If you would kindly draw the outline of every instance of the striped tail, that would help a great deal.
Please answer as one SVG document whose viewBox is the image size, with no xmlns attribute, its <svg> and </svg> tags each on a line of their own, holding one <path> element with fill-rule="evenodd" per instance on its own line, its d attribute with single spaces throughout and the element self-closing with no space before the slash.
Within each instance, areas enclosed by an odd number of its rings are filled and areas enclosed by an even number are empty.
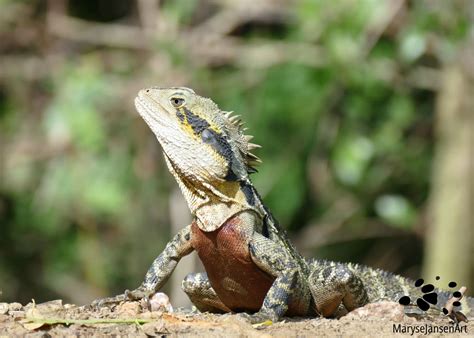
<svg viewBox="0 0 474 338">
<path fill-rule="evenodd" d="M 449 299 L 453 296 L 453 292 L 439 289 L 423 290 L 421 286 L 417 287 L 415 281 L 395 274 L 378 269 L 374 269 L 363 265 L 348 263 L 347 267 L 362 279 L 368 294 L 370 302 L 375 302 L 381 300 L 391 300 L 397 302 L 403 297 L 411 304 L 417 304 L 418 299 L 426 299 L 427 293 L 435 293 L 437 296 L 436 304 L 432 304 L 434 301 L 431 302 L 431 308 L 436 307 L 437 310 L 442 311 Z M 455 309 L 462 312 L 468 318 L 474 318 L 474 297 L 464 297 L 461 301 L 461 307 Z M 425 312 L 416 306 L 411 308 L 406 312 L 419 313 Z M 425 301 L 427 307 L 429 308 L 430 303 Z M 427 291 L 425 294 L 423 291 Z"/>
</svg>

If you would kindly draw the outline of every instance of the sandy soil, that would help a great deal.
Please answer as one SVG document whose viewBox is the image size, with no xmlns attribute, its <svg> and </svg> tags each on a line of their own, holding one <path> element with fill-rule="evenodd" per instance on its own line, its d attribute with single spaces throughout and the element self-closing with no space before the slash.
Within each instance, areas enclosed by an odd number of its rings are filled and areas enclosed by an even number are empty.
<svg viewBox="0 0 474 338">
<path fill-rule="evenodd" d="M 309 319 L 285 318 L 282 322 L 251 325 L 236 314 L 218 315 L 197 313 L 187 310 L 178 310 L 172 313 L 145 310 L 138 302 L 128 302 L 112 308 L 95 309 L 66 304 L 58 300 L 40 304 L 29 303 L 25 307 L 18 303 L 0 303 L 0 336 L 17 336 L 38 337 L 61 336 L 103 336 L 114 335 L 147 337 L 160 336 L 209 337 L 234 336 L 267 337 L 276 336 L 285 337 L 310 336 L 401 336 L 404 330 L 439 328 L 446 330 L 453 330 L 455 326 L 449 323 L 448 318 L 441 315 L 426 315 L 416 318 L 405 315 L 402 306 L 396 303 L 384 302 L 371 304 L 352 312 L 338 320 L 317 318 Z M 451 335 L 465 337 L 474 335 L 474 322 L 470 321 L 459 325 L 460 332 Z M 423 331 L 418 331 L 413 336 L 424 336 Z M 428 336 L 441 336 L 442 334 L 432 333 Z M 410 335 L 411 331 L 405 331 L 405 335 Z M 394 332 L 399 327 L 400 333 Z"/>
</svg>

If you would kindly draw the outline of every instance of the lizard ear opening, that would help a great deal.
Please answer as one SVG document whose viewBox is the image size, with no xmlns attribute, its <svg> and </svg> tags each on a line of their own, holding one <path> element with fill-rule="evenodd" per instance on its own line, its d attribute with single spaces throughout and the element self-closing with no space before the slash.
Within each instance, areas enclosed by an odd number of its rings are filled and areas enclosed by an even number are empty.
<svg viewBox="0 0 474 338">
<path fill-rule="evenodd" d="M 212 144 L 216 142 L 214 134 L 208 129 L 204 129 L 201 134 L 201 137 L 204 143 Z"/>
</svg>

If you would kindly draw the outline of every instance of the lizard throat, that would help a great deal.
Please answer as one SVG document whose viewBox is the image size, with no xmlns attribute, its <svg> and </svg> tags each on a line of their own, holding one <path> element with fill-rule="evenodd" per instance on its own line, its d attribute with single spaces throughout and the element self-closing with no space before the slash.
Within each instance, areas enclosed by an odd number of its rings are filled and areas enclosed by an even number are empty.
<svg viewBox="0 0 474 338">
<path fill-rule="evenodd" d="M 235 181 L 224 181 L 217 185 L 190 179 L 181 174 L 179 170 L 173 163 L 171 159 L 164 153 L 164 156 L 169 170 L 175 178 L 181 190 L 191 212 L 196 219 L 200 229 L 206 232 L 213 231 L 219 228 L 227 222 L 230 218 L 243 211 L 252 210 L 261 215 L 260 209 L 255 204 L 252 187 Z"/>
</svg>

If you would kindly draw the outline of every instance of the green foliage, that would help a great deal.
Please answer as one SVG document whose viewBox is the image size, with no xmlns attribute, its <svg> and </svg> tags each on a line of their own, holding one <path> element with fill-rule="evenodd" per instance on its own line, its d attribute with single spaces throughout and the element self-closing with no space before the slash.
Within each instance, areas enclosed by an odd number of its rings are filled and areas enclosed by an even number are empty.
<svg viewBox="0 0 474 338">
<path fill-rule="evenodd" d="M 199 2 L 198 0 L 177 0 L 175 1 L 170 1 L 165 3 L 163 10 L 168 17 L 170 17 L 178 23 L 186 25 L 190 22 L 195 11 L 198 6 Z"/>
<path fill-rule="evenodd" d="M 14 56 L 19 66 L 0 71 L 0 290 L 6 300 L 45 300 L 49 297 L 73 298 L 73 291 L 63 287 L 67 280 L 83 287 L 84 301 L 98 294 L 109 294 L 137 285 L 151 261 L 163 247 L 170 235 L 169 195 L 175 186 L 162 160 L 157 141 L 132 108 L 136 90 L 151 85 L 186 85 L 212 98 L 224 109 L 241 114 L 256 142 L 264 147 L 258 152 L 264 163 L 252 178 L 273 213 L 296 238 L 310 227 L 323 230 L 319 243 L 330 243 L 319 248 L 303 248 L 325 257 L 363 262 L 380 242 L 376 239 L 363 237 L 374 229 L 413 237 L 423 218 L 429 193 L 432 159 L 435 92 L 417 82 L 421 68 L 437 73 L 443 65 L 453 61 L 472 28 L 465 1 L 417 1 L 406 3 L 394 17 L 390 3 L 373 0 L 335 2 L 304 0 L 275 8 L 288 14 L 282 18 L 268 11 L 267 16 L 248 18 L 222 36 L 209 31 L 191 44 L 186 42 L 204 21 L 229 8 L 196 0 L 165 1 L 152 19 L 159 21 L 160 30 L 151 31 L 150 50 L 111 46 L 58 36 L 50 37 L 47 44 L 40 35 L 48 9 L 26 1 L 18 2 L 2 0 L 0 6 L 0 29 L 6 45 L 0 53 Z M 273 53 L 257 67 L 236 62 L 249 49 L 274 43 L 284 47 L 290 57 L 274 62 Z M 87 12 L 98 5 L 73 0 L 76 19 L 109 21 L 111 13 Z M 401 269 L 416 271 L 421 251 L 403 251 L 393 244 Z M 113 17 L 122 15 L 130 26 L 142 19 L 133 8 L 119 1 Z M 32 58 L 46 69 L 21 70 Z M 311 47 L 319 50 L 314 64 L 300 54 L 312 55 Z M 11 21 L 15 14 L 23 18 L 18 22 Z M 207 38 L 215 44 L 204 44 Z"/>
<path fill-rule="evenodd" d="M 410 228 L 415 220 L 416 214 L 415 210 L 408 200 L 402 196 L 390 195 L 379 196 L 375 202 L 375 208 L 378 215 L 384 220 L 390 224 L 395 226 L 406 227 Z"/>
</svg>

